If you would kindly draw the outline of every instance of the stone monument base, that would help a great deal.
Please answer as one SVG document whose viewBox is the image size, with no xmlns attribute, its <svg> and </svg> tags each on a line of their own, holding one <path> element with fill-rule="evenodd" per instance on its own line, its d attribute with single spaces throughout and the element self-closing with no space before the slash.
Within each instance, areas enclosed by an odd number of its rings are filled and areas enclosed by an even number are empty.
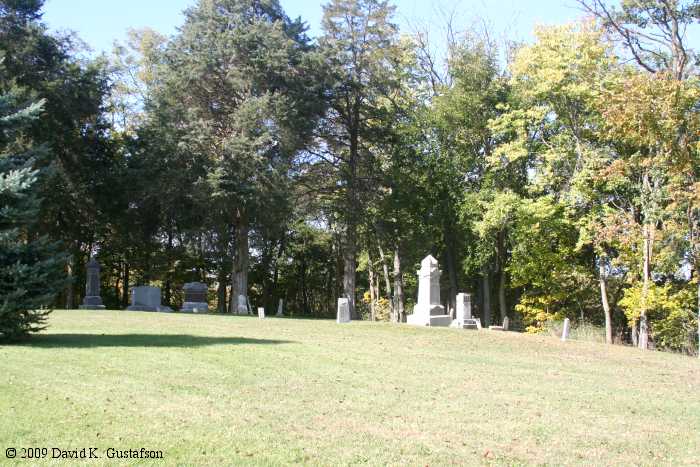
<svg viewBox="0 0 700 467">
<path fill-rule="evenodd" d="M 452 319 L 450 315 L 430 315 L 429 317 L 413 314 L 408 316 L 407 317 L 407 324 L 411 325 L 422 326 L 430 326 L 447 327 L 451 325 Z"/>
<path fill-rule="evenodd" d="M 415 305 L 413 314 L 407 316 L 407 324 L 419 326 L 433 326 L 448 327 L 452 322 L 452 317 L 448 314 L 444 314 L 444 307 L 440 305 L 433 305 L 426 309 L 419 306 L 421 305 Z"/>
<path fill-rule="evenodd" d="M 467 329 L 480 330 L 481 328 L 481 323 L 479 318 L 466 318 L 461 322 L 456 319 L 452 321 L 450 327 L 455 328 Z"/>
<path fill-rule="evenodd" d="M 185 302 L 182 307 L 180 311 L 187 313 L 204 313 L 208 312 L 208 304 L 203 302 Z"/>
<path fill-rule="evenodd" d="M 174 311 L 169 307 L 165 306 L 159 306 L 155 307 L 143 305 L 134 305 L 127 308 L 128 311 L 135 311 L 158 312 L 170 312 Z"/>
<path fill-rule="evenodd" d="M 80 304 L 79 309 L 84 310 L 104 310 L 107 308 L 103 305 L 81 305 Z"/>
<path fill-rule="evenodd" d="M 98 296 L 86 296 L 83 301 L 83 304 L 79 305 L 79 309 L 88 310 L 103 310 L 107 308 L 102 304 L 102 298 Z"/>
</svg>

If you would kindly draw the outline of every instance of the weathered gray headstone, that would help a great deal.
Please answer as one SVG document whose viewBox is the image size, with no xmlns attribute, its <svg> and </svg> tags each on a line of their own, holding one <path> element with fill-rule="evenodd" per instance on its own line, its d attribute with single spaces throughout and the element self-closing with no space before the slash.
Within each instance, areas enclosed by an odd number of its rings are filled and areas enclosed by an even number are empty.
<svg viewBox="0 0 700 467">
<path fill-rule="evenodd" d="M 283 299 L 279 299 L 278 306 L 277 310 L 276 317 L 282 317 L 284 316 L 283 311 Z"/>
<path fill-rule="evenodd" d="M 244 295 L 239 295 L 237 301 L 237 314 L 242 315 L 247 315 L 251 314 L 248 305 L 248 301 L 246 296 Z"/>
<path fill-rule="evenodd" d="M 133 311 L 172 311 L 172 309 L 166 306 L 162 306 L 160 301 L 161 299 L 161 291 L 159 287 L 143 286 L 138 287 L 134 287 L 131 294 L 132 304 L 126 309 Z"/>
<path fill-rule="evenodd" d="M 264 307 L 258 307 L 257 312 L 258 310 L 258 315 L 259 319 L 265 319 L 265 311 Z"/>
<path fill-rule="evenodd" d="M 504 331 L 508 331 L 509 329 L 509 319 L 506 315 L 503 320 L 503 327 Z"/>
<path fill-rule="evenodd" d="M 570 322 L 569 318 L 565 318 L 563 325 L 561 340 L 565 342 L 568 338 L 570 329 Z"/>
<path fill-rule="evenodd" d="M 440 278 L 441 272 L 438 267 L 438 261 L 429 254 L 421 263 L 421 268 L 418 272 L 419 283 L 418 292 L 418 300 L 415 306 L 412 315 L 407 316 L 407 323 L 412 325 L 427 326 L 448 326 L 452 323 L 452 319 L 450 315 L 445 313 L 445 309 L 440 302 Z"/>
<path fill-rule="evenodd" d="M 349 299 L 347 298 L 339 298 L 337 306 L 337 323 L 347 323 L 351 321 Z"/>
<path fill-rule="evenodd" d="M 186 283 L 183 287 L 185 298 L 181 311 L 186 312 L 193 312 L 195 313 L 208 312 L 208 288 L 207 284 L 198 282 Z"/>
<path fill-rule="evenodd" d="M 95 258 L 92 258 L 86 265 L 87 274 L 86 287 L 86 293 L 82 305 L 78 308 L 89 310 L 100 310 L 105 309 L 100 294 L 100 265 Z"/>
</svg>

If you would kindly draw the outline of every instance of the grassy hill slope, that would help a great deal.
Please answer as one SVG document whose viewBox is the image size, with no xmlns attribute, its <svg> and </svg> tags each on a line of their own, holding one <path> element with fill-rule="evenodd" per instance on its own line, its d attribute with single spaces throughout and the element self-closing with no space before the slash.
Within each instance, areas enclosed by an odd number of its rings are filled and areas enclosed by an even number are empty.
<svg viewBox="0 0 700 467">
<path fill-rule="evenodd" d="M 416 465 L 473 464 L 700 464 L 700 361 L 686 357 L 578 342 L 562 343 L 555 339 L 511 333 L 481 332 L 362 323 L 340 325 L 327 321 L 129 312 L 59 311 L 52 314 L 49 330 L 23 346 L 0 346 L 0 463 L 5 464 L 4 448 L 55 447 L 65 450 L 98 447 L 99 463 L 134 464 L 134 460 L 107 460 L 107 448 L 162 450 L 166 464 L 408 464 Z"/>
</svg>

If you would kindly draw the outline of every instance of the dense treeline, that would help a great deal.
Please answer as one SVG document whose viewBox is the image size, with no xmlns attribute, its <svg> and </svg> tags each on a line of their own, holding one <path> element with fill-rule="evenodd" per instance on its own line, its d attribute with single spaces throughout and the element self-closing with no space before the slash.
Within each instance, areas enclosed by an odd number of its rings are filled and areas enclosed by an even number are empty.
<svg viewBox="0 0 700 467">
<path fill-rule="evenodd" d="M 354 317 L 401 322 L 410 312 L 417 292 L 415 272 L 422 257 L 432 253 L 441 263 L 444 305 L 452 309 L 457 292 L 473 292 L 475 310 L 487 325 L 508 317 L 516 328 L 536 333 L 566 317 L 606 328 L 605 340 L 692 353 L 697 350 L 700 297 L 700 63 L 684 32 L 700 19 L 700 1 L 646 0 L 615 5 L 596 0 L 579 0 L 586 15 L 579 23 L 538 29 L 533 44 L 495 43 L 487 30 L 446 37 L 447 60 L 435 56 L 425 33 L 402 34 L 393 22 L 394 7 L 380 0 L 331 0 L 324 8 L 323 35 L 312 40 L 303 21 L 289 19 L 276 0 L 202 0 L 186 11 L 184 24 L 173 38 L 149 30 L 135 31 L 111 55 L 87 60 L 75 49 L 73 37 L 52 37 L 41 23 L 39 0 L 1 0 L 0 9 L 1 94 L 23 97 L 18 104 L 3 98 L 3 116 L 22 111 L 29 120 L 21 134 L 3 129 L 3 148 L 41 146 L 41 157 L 25 157 L 38 178 L 31 189 L 38 201 L 38 214 L 2 240 L 2 288 L 10 273 L 9 244 L 41 238 L 48 248 L 56 242 L 66 255 L 53 256 L 65 269 L 51 282 L 64 291 L 41 304 L 72 308 L 82 299 L 85 262 L 95 254 L 103 266 L 102 287 L 105 304 L 115 309 L 127 306 L 130 287 L 147 283 L 162 287 L 164 303 L 178 307 L 183 283 L 197 280 L 210 284 L 211 301 L 219 312 L 238 312 L 238 295 L 272 311 L 280 298 L 292 315 L 332 316 L 338 296 L 349 297 Z"/>
</svg>

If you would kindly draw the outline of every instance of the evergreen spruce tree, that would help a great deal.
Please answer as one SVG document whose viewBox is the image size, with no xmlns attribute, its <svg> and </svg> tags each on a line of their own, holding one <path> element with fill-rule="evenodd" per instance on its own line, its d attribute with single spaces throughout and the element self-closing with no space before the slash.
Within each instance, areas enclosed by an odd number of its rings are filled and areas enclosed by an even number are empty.
<svg viewBox="0 0 700 467">
<path fill-rule="evenodd" d="M 40 117 L 44 101 L 22 104 L 26 97 L 19 87 L 13 86 L 0 96 L 0 340 L 15 340 L 42 329 L 49 311 L 46 307 L 52 303 L 56 295 L 66 284 L 64 272 L 65 257 L 57 252 L 56 246 L 43 237 L 34 236 L 30 228 L 38 213 L 39 200 L 33 189 L 40 173 L 33 167 L 37 157 L 47 150 L 43 146 L 33 147 L 22 132 L 30 122 Z"/>
</svg>

